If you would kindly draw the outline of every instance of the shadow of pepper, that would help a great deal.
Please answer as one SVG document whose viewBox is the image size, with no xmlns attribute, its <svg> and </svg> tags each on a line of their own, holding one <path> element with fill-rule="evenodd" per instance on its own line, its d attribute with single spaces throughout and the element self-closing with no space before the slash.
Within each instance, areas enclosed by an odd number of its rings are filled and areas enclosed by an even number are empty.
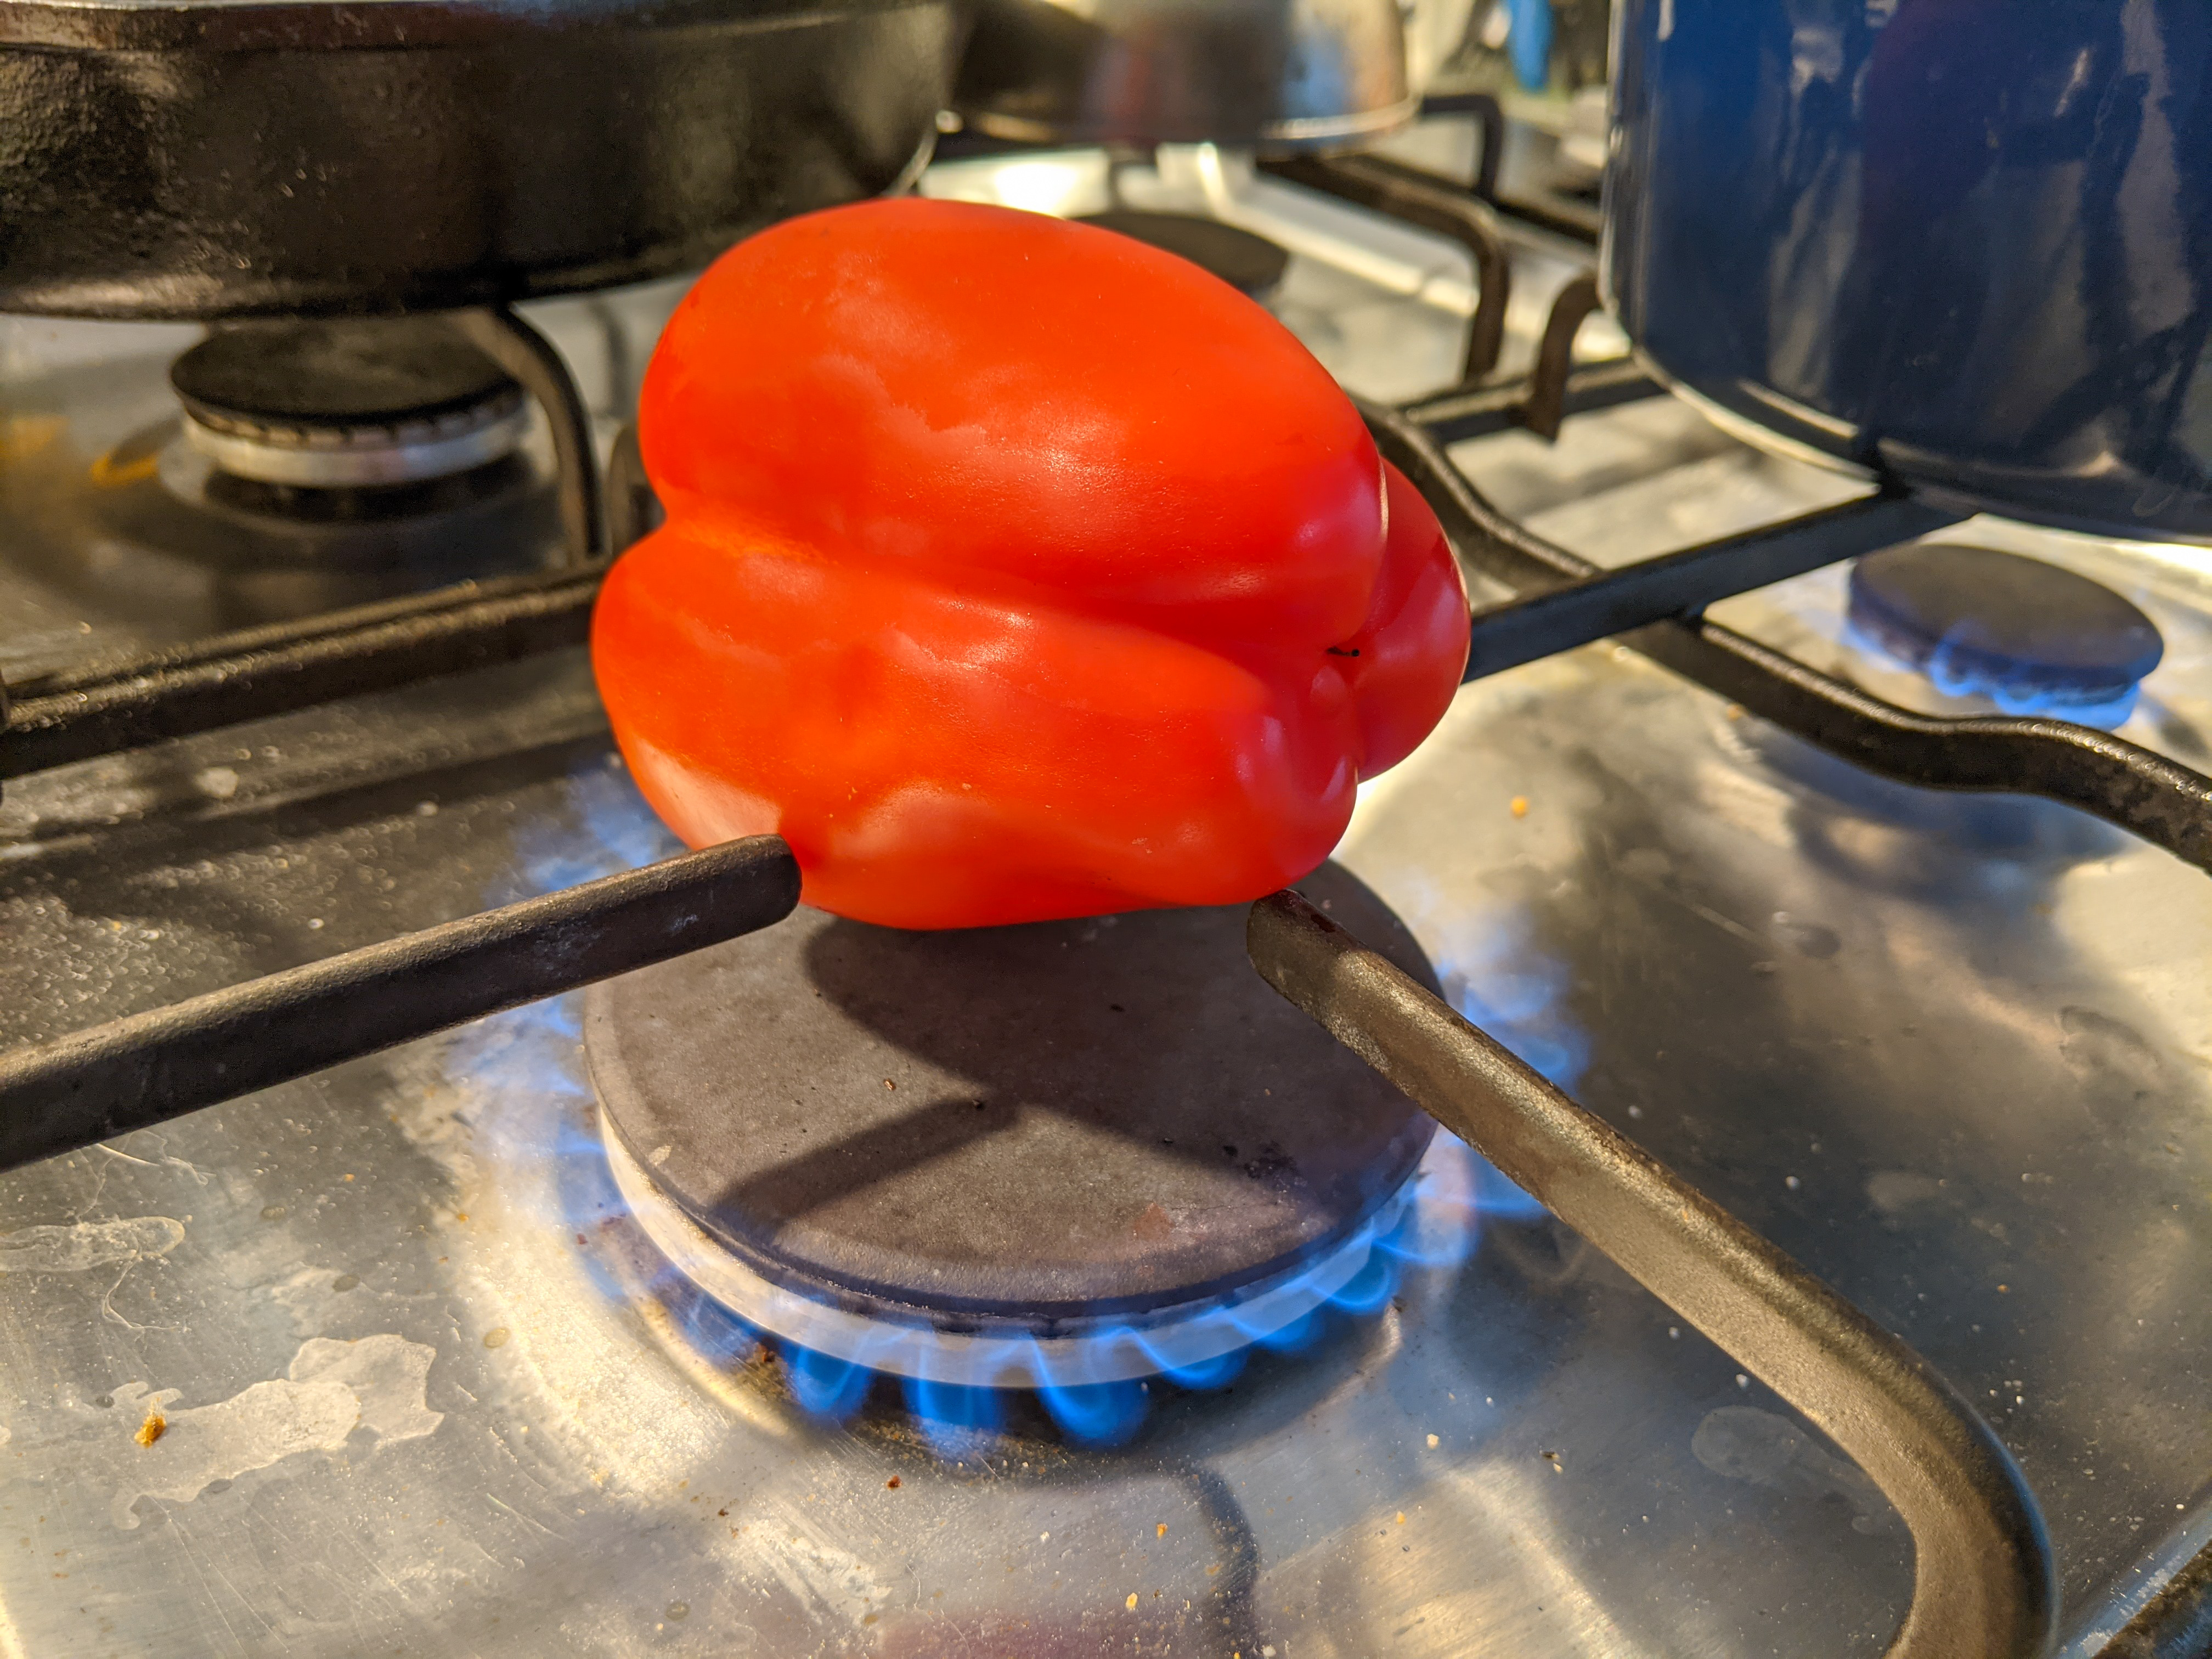
<svg viewBox="0 0 2212 1659">
<path fill-rule="evenodd" d="M 1002 928 L 910 933 L 835 919 L 807 941 L 803 966 L 810 982 L 843 1012 L 902 1052 L 975 1085 L 969 1098 L 939 1098 L 764 1171 L 731 1191 L 730 1200 L 794 1216 L 1013 1127 L 1025 1109 L 1057 1110 L 1191 1163 L 1232 1162 L 1252 1179 L 1305 1187 L 1324 1199 L 1342 1197 L 1345 1182 L 1364 1183 L 1378 1164 L 1398 1170 L 1411 1138 L 1428 1130 L 1366 1066 L 1261 981 L 1243 954 L 1243 906 L 1143 912 Z M 1360 936 L 1433 988 L 1436 977 L 1404 926 L 1366 887 L 1333 863 L 1298 884 Z M 1276 1085 L 1304 1123 L 1290 1121 L 1265 1091 Z M 1249 1069 L 1261 1056 L 1264 1079 Z"/>
</svg>

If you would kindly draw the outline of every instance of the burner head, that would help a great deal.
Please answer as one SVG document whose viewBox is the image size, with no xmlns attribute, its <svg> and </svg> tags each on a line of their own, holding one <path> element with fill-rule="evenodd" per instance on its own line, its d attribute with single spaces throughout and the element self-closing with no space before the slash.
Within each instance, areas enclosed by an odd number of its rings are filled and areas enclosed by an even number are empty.
<svg viewBox="0 0 2212 1659">
<path fill-rule="evenodd" d="M 957 932 L 908 933 L 802 910 L 780 927 L 602 984 L 587 994 L 584 1039 L 617 1176 L 647 1235 L 701 1288 L 744 1318 L 804 1348 L 910 1376 L 1006 1386 L 1110 1381 L 1207 1361 L 1297 1320 L 1360 1270 L 1374 1239 L 1394 1222 L 1434 1127 L 1415 1107 L 1261 981 L 1244 955 L 1245 906 Z M 1352 877 L 1328 866 L 1301 886 L 1349 927 L 1431 986 L 1435 979 L 1401 924 Z"/>
<path fill-rule="evenodd" d="M 1201 216 L 1116 210 L 1084 216 L 1079 221 L 1131 237 L 1188 260 L 1249 295 L 1258 299 L 1273 290 L 1282 280 L 1290 255 L 1278 245 L 1249 231 Z"/>
<path fill-rule="evenodd" d="M 434 317 L 250 323 L 219 331 L 179 358 L 171 369 L 172 384 L 185 406 L 186 441 L 223 471 L 261 483 L 321 489 L 392 486 L 448 477 L 499 461 L 515 451 L 528 428 L 528 410 L 521 388 L 487 357 Z"/>
<path fill-rule="evenodd" d="M 1887 550 L 1859 560 L 1850 575 L 1849 618 L 1853 627 L 1881 647 L 1923 672 L 1947 695 L 1990 696 L 2008 714 L 2053 713 L 2117 725 L 2132 709 L 2136 685 L 2161 659 L 2164 642 L 2152 621 L 2126 599 L 2090 579 L 2041 561 L 1990 549 L 1949 544 L 1914 544 Z"/>
</svg>

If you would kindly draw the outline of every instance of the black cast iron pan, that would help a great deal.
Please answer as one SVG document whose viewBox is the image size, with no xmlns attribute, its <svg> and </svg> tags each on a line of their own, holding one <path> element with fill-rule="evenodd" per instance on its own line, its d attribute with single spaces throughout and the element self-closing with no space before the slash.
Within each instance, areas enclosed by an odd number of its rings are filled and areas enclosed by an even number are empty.
<svg viewBox="0 0 2212 1659">
<path fill-rule="evenodd" d="M 788 215 L 882 191 L 926 156 L 962 43 L 951 0 L 0 0 L 0 310 L 118 318 L 191 319 L 459 308 L 643 279 L 698 265 L 750 231 Z"/>
</svg>

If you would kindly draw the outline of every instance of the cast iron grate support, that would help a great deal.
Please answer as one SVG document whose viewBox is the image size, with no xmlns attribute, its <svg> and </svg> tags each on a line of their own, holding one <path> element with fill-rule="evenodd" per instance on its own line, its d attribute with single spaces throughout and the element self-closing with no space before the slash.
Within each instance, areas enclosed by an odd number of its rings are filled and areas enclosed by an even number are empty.
<svg viewBox="0 0 2212 1659">
<path fill-rule="evenodd" d="M 2045 1651 L 2057 1600 L 2051 1549 L 2032 1492 L 1996 1436 L 1937 1372 L 1910 1348 L 1761 1237 L 1572 1100 L 1425 988 L 1290 891 L 1255 903 L 1247 932 L 1250 958 L 1270 984 L 1822 1429 L 1880 1486 L 1906 1523 L 1914 1544 L 1914 1595 L 1887 1659 L 2033 1659 Z"/>
<path fill-rule="evenodd" d="M 786 918 L 799 902 L 799 871 L 788 847 L 777 836 L 761 836 L 721 844 L 294 968 L 158 1009 L 0 1054 L 0 1170 L 65 1152 L 474 1020 L 754 932 Z"/>
<path fill-rule="evenodd" d="M 588 568 L 455 588 L 219 637 L 169 652 L 41 677 L 12 685 L 0 739 L 0 780 L 96 757 L 584 643 L 603 571 Z"/>
</svg>

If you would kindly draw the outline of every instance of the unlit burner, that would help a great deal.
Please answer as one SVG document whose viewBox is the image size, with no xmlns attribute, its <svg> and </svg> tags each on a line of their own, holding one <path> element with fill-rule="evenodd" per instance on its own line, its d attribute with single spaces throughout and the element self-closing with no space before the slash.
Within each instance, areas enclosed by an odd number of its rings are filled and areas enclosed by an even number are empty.
<svg viewBox="0 0 2212 1659">
<path fill-rule="evenodd" d="M 1946 696 L 1988 697 L 2009 714 L 2051 713 L 2111 726 L 2131 714 L 2138 684 L 2160 662 L 2164 645 L 2156 627 L 2139 608 L 2101 584 L 2059 567 L 2014 554 L 1966 544 L 1910 544 L 1861 558 L 1850 573 L 1849 616 L 1853 629 L 1881 649 L 1923 672 Z"/>
<path fill-rule="evenodd" d="M 247 323 L 221 330 L 176 360 L 171 382 L 185 406 L 186 441 L 222 471 L 256 483 L 313 489 L 358 489 L 416 483 L 485 466 L 514 453 L 528 430 L 528 412 L 520 387 L 497 366 L 435 317 Z"/>
<path fill-rule="evenodd" d="M 1401 1217 L 1433 1123 L 1260 980 L 1243 952 L 1244 906 L 960 932 L 906 933 L 802 910 L 778 927 L 603 984 L 588 993 L 584 1036 L 617 1180 L 648 1237 L 699 1288 L 742 1318 L 801 1350 L 932 1384 L 1060 1389 L 1189 1372 L 1297 1324 L 1360 1276 Z M 1434 976 L 1401 923 L 1352 878 L 1330 866 L 1301 885 L 1346 924 L 1431 985 Z"/>
</svg>

